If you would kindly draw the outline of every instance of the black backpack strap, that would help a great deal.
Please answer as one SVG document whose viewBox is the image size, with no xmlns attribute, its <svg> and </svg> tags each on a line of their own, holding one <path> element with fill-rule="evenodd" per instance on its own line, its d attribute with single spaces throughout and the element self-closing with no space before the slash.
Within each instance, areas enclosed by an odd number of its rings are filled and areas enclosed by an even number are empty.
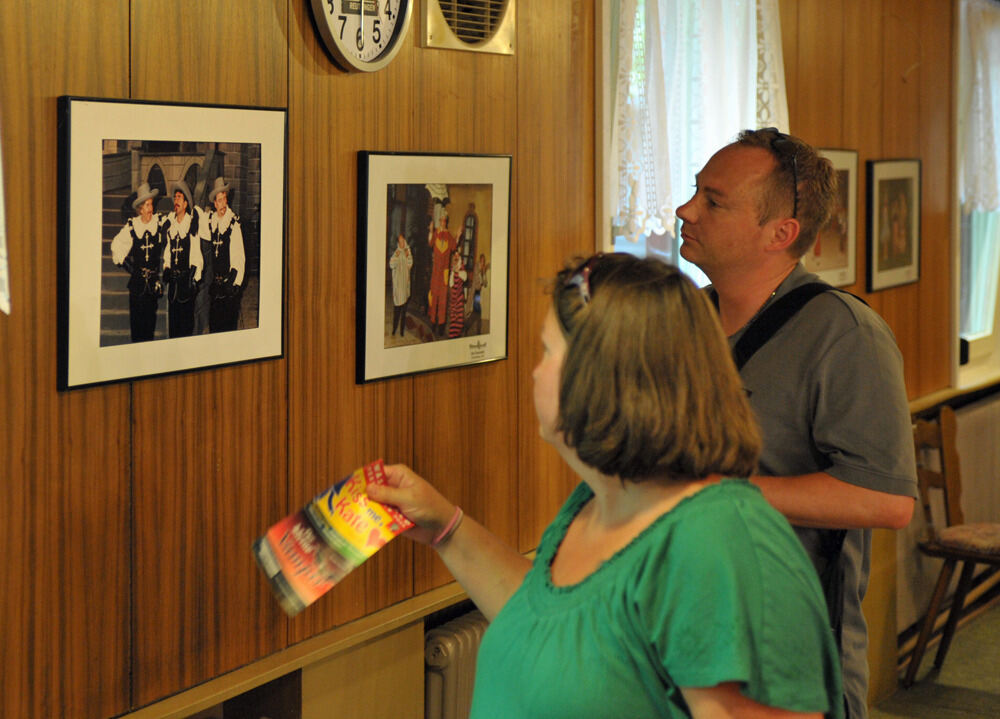
<svg viewBox="0 0 1000 719">
<path fill-rule="evenodd" d="M 749 326 L 733 348 L 733 356 L 738 370 L 793 316 L 812 299 L 819 294 L 834 289 L 831 285 L 823 282 L 811 282 L 792 289 L 764 310 Z"/>
</svg>

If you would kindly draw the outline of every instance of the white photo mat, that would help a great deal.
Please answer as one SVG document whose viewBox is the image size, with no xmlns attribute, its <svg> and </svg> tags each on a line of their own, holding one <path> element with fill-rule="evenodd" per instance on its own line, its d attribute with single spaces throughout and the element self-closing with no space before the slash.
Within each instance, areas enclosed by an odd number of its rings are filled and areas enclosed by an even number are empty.
<svg viewBox="0 0 1000 719">
<path fill-rule="evenodd" d="M 826 226 L 820 231 L 814 244 L 802 259 L 804 267 L 832 286 L 841 287 L 852 285 L 856 280 L 858 180 L 858 152 L 853 150 L 819 149 L 818 153 L 831 161 L 838 178 L 837 202 L 831 217 Z"/>
<path fill-rule="evenodd" d="M 65 226 L 61 230 L 66 265 L 60 307 L 61 360 L 59 389 L 66 389 L 279 356 L 283 355 L 283 265 L 286 159 L 286 110 L 278 108 L 247 108 L 153 103 L 65 97 L 60 118 L 62 169 L 67 175 L 60 180 L 66 205 Z M 261 151 L 259 316 L 257 327 L 227 332 L 100 347 L 101 269 L 100 233 L 102 224 L 102 142 L 112 138 L 158 141 L 258 143 Z"/>
<path fill-rule="evenodd" d="M 359 273 L 357 381 L 361 383 L 384 378 L 503 359 L 507 357 L 508 264 L 511 157 L 506 155 L 452 155 L 361 152 L 359 156 L 359 227 L 358 250 Z M 385 347 L 386 293 L 387 192 L 390 185 L 429 185 L 449 186 L 488 185 L 492 188 L 490 214 L 490 320 L 488 333 L 393 347 Z"/>
</svg>

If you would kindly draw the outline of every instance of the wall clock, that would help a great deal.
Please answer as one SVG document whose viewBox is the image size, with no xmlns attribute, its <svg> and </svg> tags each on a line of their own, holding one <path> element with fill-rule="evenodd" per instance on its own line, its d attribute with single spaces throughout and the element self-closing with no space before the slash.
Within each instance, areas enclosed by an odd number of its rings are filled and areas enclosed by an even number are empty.
<svg viewBox="0 0 1000 719">
<path fill-rule="evenodd" d="M 324 42 L 337 64 L 347 71 L 376 71 L 387 65 L 400 49 L 410 23 L 413 0 L 310 0 L 313 13 L 317 27 Z"/>
</svg>

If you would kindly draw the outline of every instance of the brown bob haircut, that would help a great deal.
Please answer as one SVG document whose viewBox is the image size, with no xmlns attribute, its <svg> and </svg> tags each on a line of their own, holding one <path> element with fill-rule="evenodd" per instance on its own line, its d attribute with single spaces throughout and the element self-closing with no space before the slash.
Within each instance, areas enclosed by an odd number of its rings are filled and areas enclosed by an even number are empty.
<svg viewBox="0 0 1000 719">
<path fill-rule="evenodd" d="M 560 381 L 558 429 L 583 462 L 607 475 L 635 481 L 656 477 L 700 479 L 715 473 L 742 478 L 754 473 L 761 446 L 760 435 L 716 313 L 707 296 L 677 268 L 655 259 L 619 253 L 596 255 L 583 264 L 559 272 L 553 290 L 554 311 L 568 343 Z"/>
</svg>

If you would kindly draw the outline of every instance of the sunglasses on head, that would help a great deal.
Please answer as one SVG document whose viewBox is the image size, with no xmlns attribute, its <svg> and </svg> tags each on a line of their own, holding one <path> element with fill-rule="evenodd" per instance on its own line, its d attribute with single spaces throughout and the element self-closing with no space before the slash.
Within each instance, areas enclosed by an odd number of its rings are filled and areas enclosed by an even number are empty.
<svg viewBox="0 0 1000 719">
<path fill-rule="evenodd" d="M 590 299 L 590 286 L 589 279 L 592 271 L 603 257 L 603 253 L 597 253 L 585 261 L 574 270 L 569 276 L 564 283 L 564 288 L 577 287 L 583 304 L 589 303 Z"/>
<path fill-rule="evenodd" d="M 784 158 L 791 157 L 793 176 L 793 208 L 792 219 L 797 217 L 798 190 L 797 155 L 797 148 L 795 143 L 787 134 L 780 131 L 774 127 L 768 127 L 761 130 L 773 134 L 770 144 L 773 151 L 780 157 Z"/>
</svg>

